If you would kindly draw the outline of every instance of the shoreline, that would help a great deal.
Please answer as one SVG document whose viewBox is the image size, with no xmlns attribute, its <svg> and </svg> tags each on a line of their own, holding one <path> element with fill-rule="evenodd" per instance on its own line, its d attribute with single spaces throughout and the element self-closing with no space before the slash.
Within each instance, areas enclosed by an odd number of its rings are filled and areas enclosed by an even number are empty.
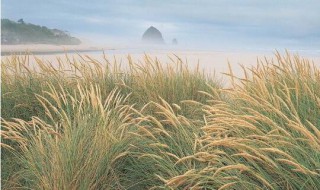
<svg viewBox="0 0 320 190">
<path fill-rule="evenodd" d="M 88 44 L 76 45 L 63 45 L 43 44 L 20 44 L 16 45 L 1 45 L 1 56 L 20 55 L 32 54 L 35 55 L 51 55 L 55 54 L 74 53 L 81 53 L 88 52 L 101 51 L 102 47 L 92 45 Z"/>
<path fill-rule="evenodd" d="M 30 50 L 20 51 L 4 51 L 6 52 L 1 51 L 1 56 L 21 55 L 29 55 L 27 54 L 36 55 L 49 55 L 64 54 L 68 54 L 87 53 L 103 51 L 100 49 L 82 49 L 80 50 L 62 50 L 44 51 L 34 51 Z"/>
</svg>

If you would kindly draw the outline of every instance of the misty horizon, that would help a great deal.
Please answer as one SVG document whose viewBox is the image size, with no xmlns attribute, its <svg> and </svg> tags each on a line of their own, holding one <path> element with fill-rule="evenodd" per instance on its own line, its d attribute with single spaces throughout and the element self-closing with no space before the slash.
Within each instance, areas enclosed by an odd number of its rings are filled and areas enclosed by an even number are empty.
<svg viewBox="0 0 320 190">
<path fill-rule="evenodd" d="M 166 44 L 171 44 L 172 39 L 176 38 L 180 46 L 187 47 L 218 48 L 293 48 L 318 50 L 320 46 L 320 12 L 316 9 L 320 6 L 320 2 L 315 0 L 305 2 L 293 1 L 256 1 L 252 0 L 240 1 L 206 1 L 194 2 L 185 0 L 180 3 L 165 1 L 160 2 L 148 1 L 137 2 L 128 0 L 113 2 L 98 1 L 90 2 L 83 0 L 66 2 L 61 0 L 49 2 L 45 2 L 37 0 L 24 1 L 12 0 L 2 0 L 2 18 L 6 18 L 16 21 L 22 17 L 25 22 L 69 31 L 71 35 L 79 38 L 85 43 L 92 43 L 106 45 L 124 45 L 139 44 L 143 34 L 148 27 L 153 26 L 160 30 Z"/>
</svg>

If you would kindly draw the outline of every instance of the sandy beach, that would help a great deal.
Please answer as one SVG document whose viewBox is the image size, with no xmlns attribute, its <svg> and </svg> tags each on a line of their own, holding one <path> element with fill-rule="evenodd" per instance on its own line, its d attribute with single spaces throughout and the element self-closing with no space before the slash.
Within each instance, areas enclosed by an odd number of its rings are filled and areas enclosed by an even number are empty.
<svg viewBox="0 0 320 190">
<path fill-rule="evenodd" d="M 137 47 L 139 48 L 119 48 L 121 47 L 114 48 L 90 45 L 69 46 L 47 45 L 33 44 L 35 45 L 4 45 L 1 47 L 2 59 L 9 58 L 11 54 L 25 54 L 25 52 L 30 52 L 30 54 L 45 61 L 50 61 L 53 65 L 57 62 L 57 58 L 66 59 L 66 52 L 69 57 L 79 58 L 79 55 L 87 55 L 104 64 L 105 62 L 103 53 L 111 62 L 115 59 L 119 62 L 121 62 L 123 67 L 127 66 L 129 54 L 134 62 L 138 62 L 143 60 L 146 54 L 153 59 L 157 59 L 164 64 L 172 64 L 173 59 L 175 62 L 178 58 L 187 63 L 190 68 L 194 68 L 198 65 L 205 73 L 213 75 L 219 78 L 225 78 L 223 73 L 229 73 L 229 68 L 228 64 L 230 64 L 234 74 L 239 77 L 243 77 L 243 70 L 241 65 L 247 68 L 257 65 L 258 59 L 263 61 L 266 59 L 270 60 L 275 58 L 276 51 L 224 51 L 194 50 L 172 49 L 159 48 L 152 49 Z M 294 54 L 298 54 L 313 61 L 315 65 L 320 65 L 320 54 L 307 54 L 304 52 L 289 52 Z M 31 56 L 30 63 L 35 62 L 33 56 Z"/>
</svg>

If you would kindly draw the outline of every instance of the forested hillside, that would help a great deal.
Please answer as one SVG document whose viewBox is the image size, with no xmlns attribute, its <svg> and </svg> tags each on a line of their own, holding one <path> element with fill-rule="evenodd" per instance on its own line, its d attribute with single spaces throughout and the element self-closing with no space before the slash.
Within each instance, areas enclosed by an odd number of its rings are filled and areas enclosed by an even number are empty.
<svg viewBox="0 0 320 190">
<path fill-rule="evenodd" d="M 77 45 L 82 42 L 78 39 L 71 36 L 68 32 L 56 29 L 50 29 L 44 26 L 36 25 L 24 22 L 23 19 L 19 19 L 17 22 L 7 19 L 1 19 L 1 44 L 27 44 L 31 43 L 44 44 L 49 44 L 72 45 Z"/>
</svg>

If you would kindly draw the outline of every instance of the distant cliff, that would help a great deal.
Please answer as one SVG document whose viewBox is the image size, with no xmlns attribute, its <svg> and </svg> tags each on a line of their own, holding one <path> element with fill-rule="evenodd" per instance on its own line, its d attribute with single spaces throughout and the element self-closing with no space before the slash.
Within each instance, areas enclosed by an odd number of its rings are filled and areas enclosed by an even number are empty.
<svg viewBox="0 0 320 190">
<path fill-rule="evenodd" d="M 78 39 L 69 35 L 67 32 L 61 30 L 55 29 L 50 29 L 44 26 L 34 25 L 35 24 L 26 23 L 21 19 L 16 22 L 12 21 L 8 19 L 1 19 L 1 44 L 28 44 L 32 43 L 41 44 L 46 44 L 69 45 L 77 45 L 82 42 Z"/>
</svg>

